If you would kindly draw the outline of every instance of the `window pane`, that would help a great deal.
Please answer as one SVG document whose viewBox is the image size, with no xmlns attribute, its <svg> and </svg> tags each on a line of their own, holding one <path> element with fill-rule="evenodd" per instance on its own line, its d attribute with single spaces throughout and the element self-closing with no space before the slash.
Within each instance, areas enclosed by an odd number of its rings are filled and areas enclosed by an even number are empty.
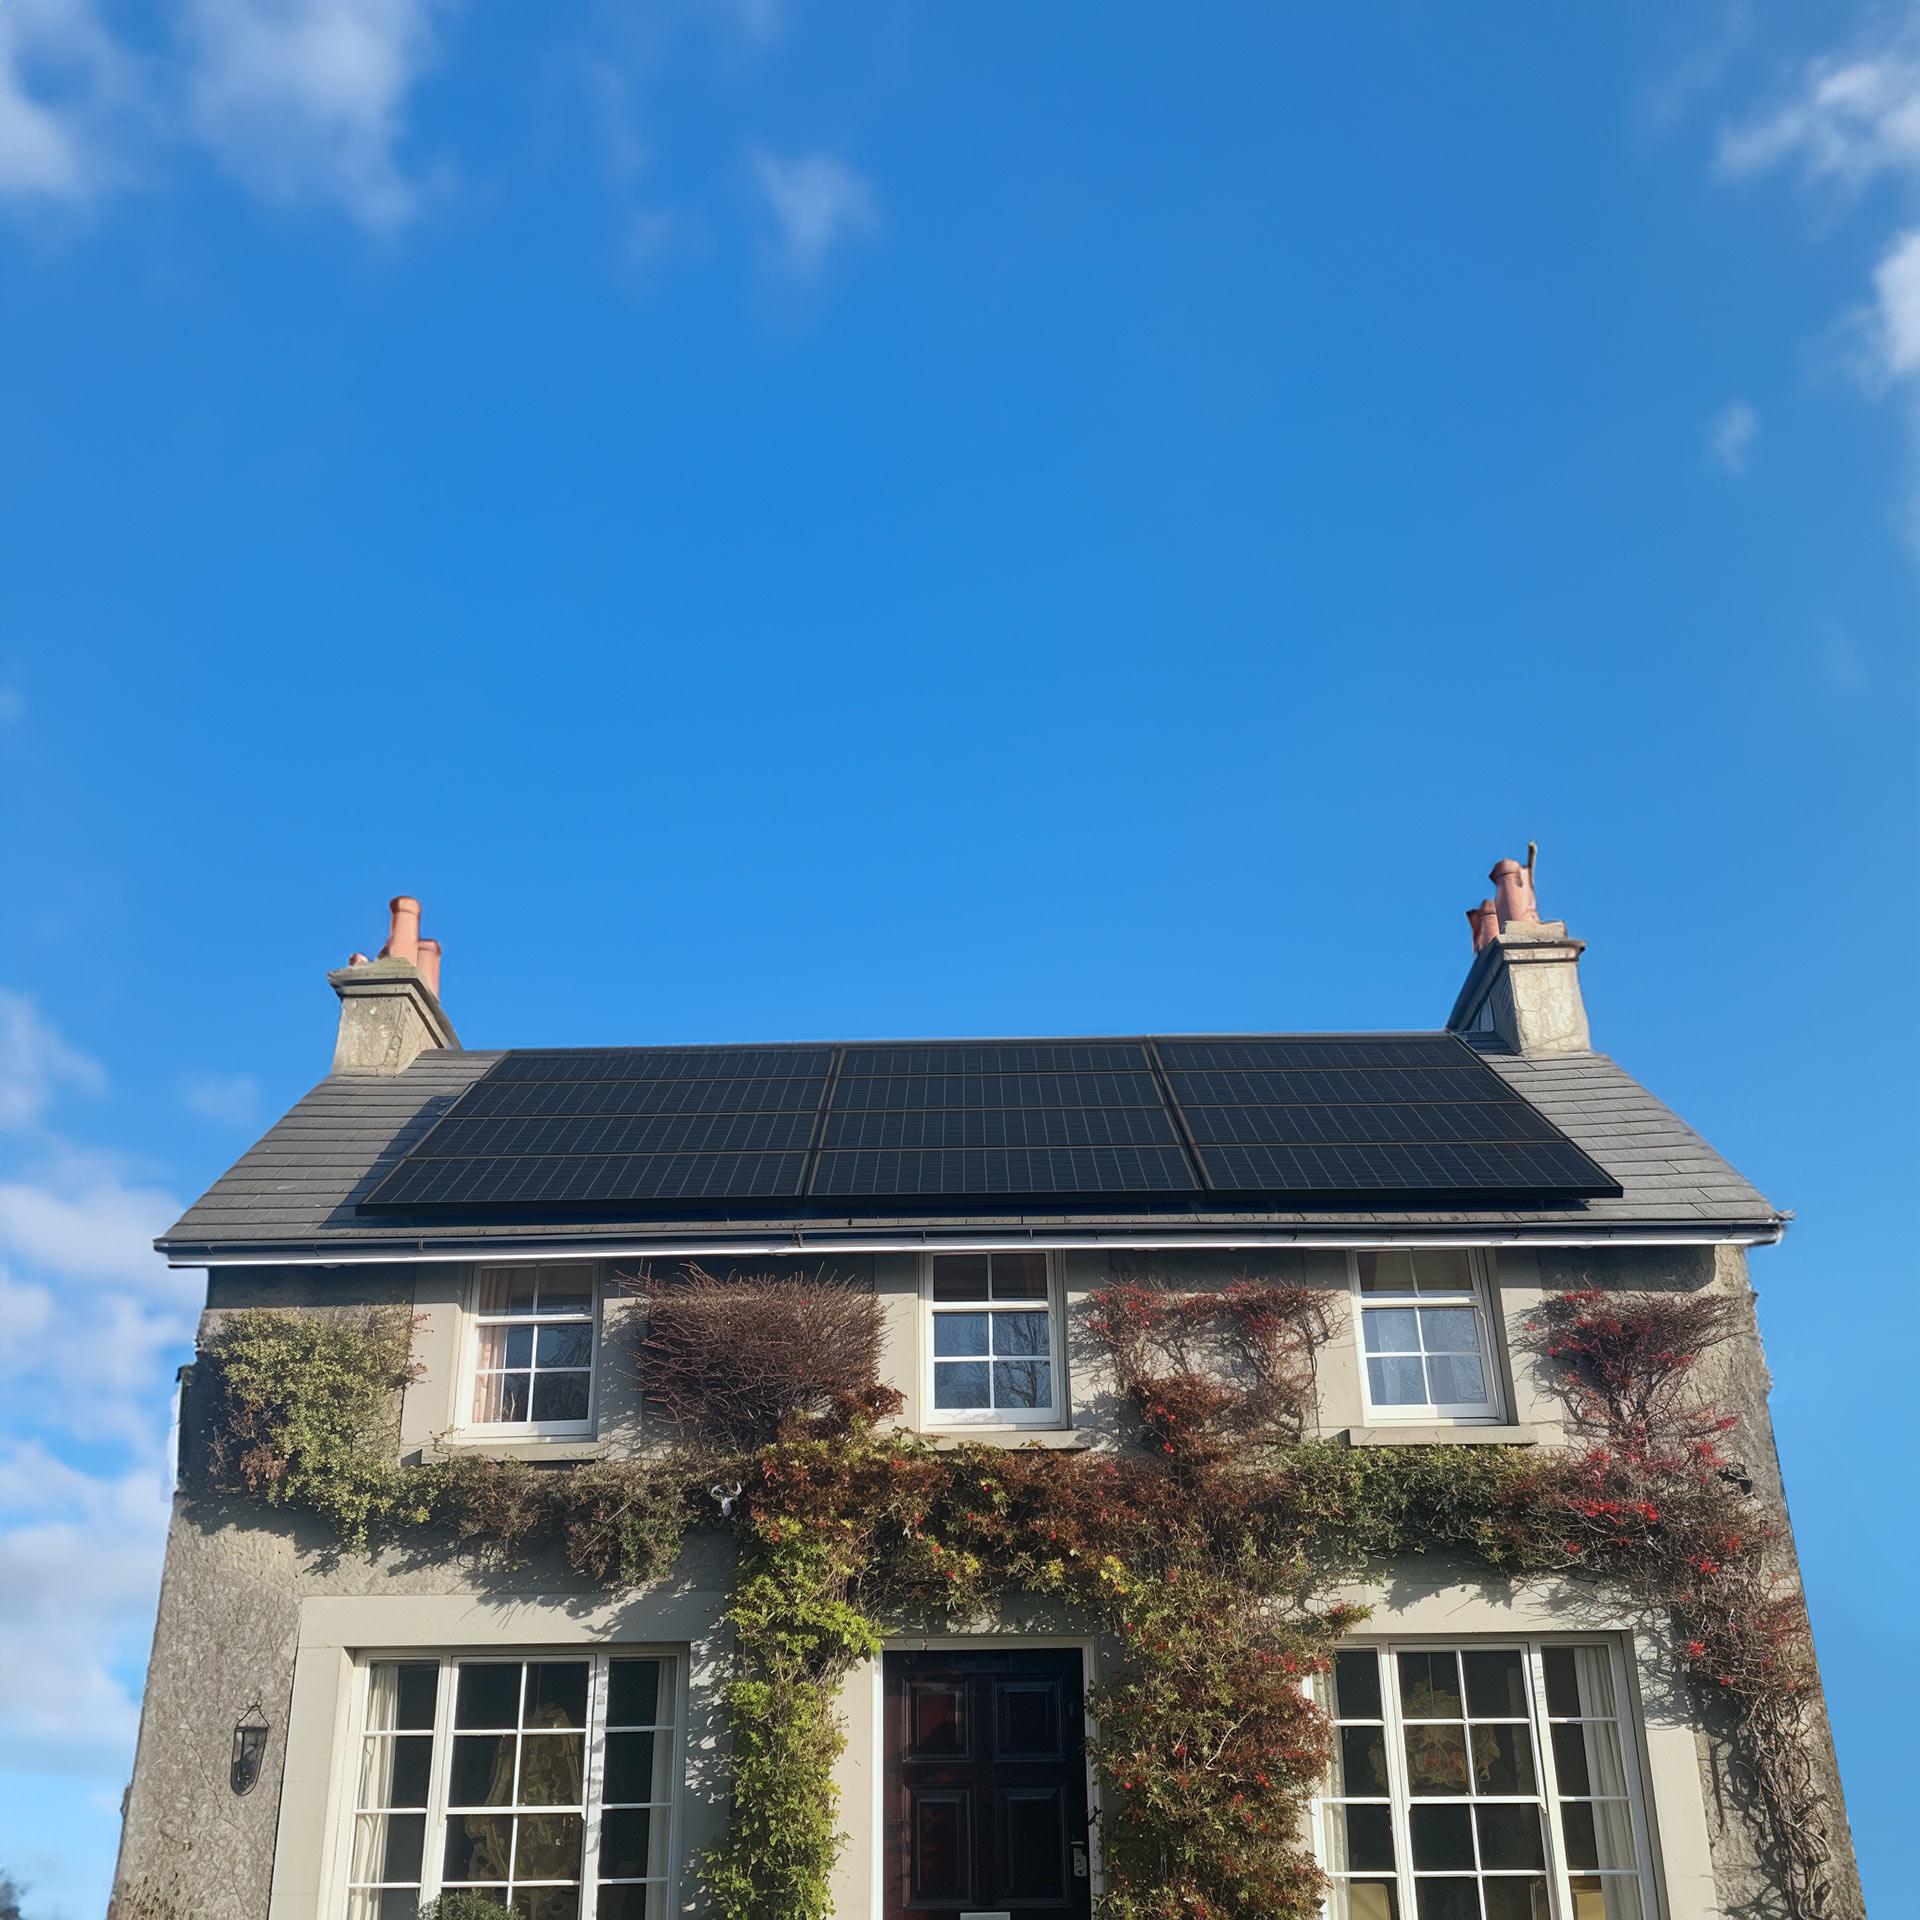
<svg viewBox="0 0 1920 1920">
<path fill-rule="evenodd" d="M 448 1817 L 443 1879 L 456 1883 L 506 1884 L 510 1870 L 513 1816 L 468 1814 Z"/>
<path fill-rule="evenodd" d="M 1514 1649 L 1468 1650 L 1462 1655 L 1468 1708 L 1472 1717 L 1524 1719 L 1527 1715 L 1526 1683 L 1521 1653 Z"/>
<path fill-rule="evenodd" d="M 1414 1869 L 1474 1869 L 1474 1859 L 1469 1807 L 1461 1804 L 1425 1803 L 1411 1807 L 1409 1814 Z"/>
<path fill-rule="evenodd" d="M 985 1356 L 989 1350 L 988 1315 L 984 1313 L 939 1313 L 934 1316 L 934 1349 L 936 1356 Z"/>
<path fill-rule="evenodd" d="M 432 1729 L 439 1671 L 437 1662 L 379 1662 L 369 1668 L 367 1730 L 406 1729 Z"/>
<path fill-rule="evenodd" d="M 668 1797 L 666 1762 L 672 1744 L 668 1735 L 645 1732 L 618 1732 L 607 1735 L 604 1766 L 603 1797 L 605 1804 L 664 1802 Z"/>
<path fill-rule="evenodd" d="M 1369 1358 L 1368 1363 L 1369 1392 L 1373 1404 L 1379 1407 L 1427 1405 L 1423 1364 L 1417 1356 L 1398 1358 Z"/>
<path fill-rule="evenodd" d="M 542 1326 L 537 1330 L 536 1363 L 542 1368 L 583 1368 L 591 1365 L 593 1342 L 590 1324 L 576 1322 Z"/>
<path fill-rule="evenodd" d="M 357 1816 L 356 1822 L 351 1877 L 356 1882 L 396 1882 L 416 1884 L 421 1876 L 426 1816 L 422 1813 L 375 1814 Z"/>
<path fill-rule="evenodd" d="M 386 1805 L 395 1808 L 425 1808 L 428 1802 L 433 1746 L 431 1734 L 396 1738 L 380 1743 L 388 1748 L 391 1758 Z"/>
<path fill-rule="evenodd" d="M 1612 1665 L 1607 1647 L 1588 1645 L 1550 1649 L 1545 1656 L 1549 1711 L 1555 1718 L 1564 1715 L 1611 1719 L 1617 1718 Z"/>
<path fill-rule="evenodd" d="M 987 1362 L 938 1362 L 935 1367 L 935 1399 L 937 1408 L 945 1410 L 969 1410 L 985 1408 L 989 1405 L 989 1380 Z"/>
<path fill-rule="evenodd" d="M 584 1822 L 580 1814 L 538 1814 L 519 1817 L 519 1842 L 515 1868 L 516 1879 L 577 1879 L 580 1868 Z"/>
<path fill-rule="evenodd" d="M 1470 1730 L 1476 1792 L 1492 1795 L 1532 1794 L 1538 1791 L 1528 1728 L 1517 1725 L 1482 1726 Z"/>
<path fill-rule="evenodd" d="M 646 1809 L 634 1810 L 610 1810 L 602 1816 L 600 1832 L 599 1871 L 603 1877 L 639 1878 L 662 1871 L 662 1863 L 656 1860 L 657 1847 L 653 1815 Z M 666 1823 L 664 1817 L 657 1823 L 663 1834 Z"/>
<path fill-rule="evenodd" d="M 391 1889 L 358 1891 L 349 1895 L 348 1920 L 416 1920 L 418 1909 L 418 1889 Z"/>
<path fill-rule="evenodd" d="M 1439 1355 L 1428 1358 L 1427 1369 L 1431 1404 L 1438 1406 L 1485 1406 L 1488 1402 L 1484 1369 L 1478 1356 L 1456 1355 Z"/>
<path fill-rule="evenodd" d="M 996 1300 L 1045 1299 L 1048 1293 L 1046 1257 L 1044 1253 L 998 1253 L 991 1256 L 992 1297 Z"/>
<path fill-rule="evenodd" d="M 1635 1865 L 1628 1805 L 1625 1801 L 1600 1801 L 1594 1802 L 1566 1801 L 1560 1806 L 1568 1866 L 1574 1869 L 1612 1868 L 1625 1870 Z"/>
<path fill-rule="evenodd" d="M 1336 1717 L 1342 1719 L 1380 1719 L 1382 1711 L 1378 1655 L 1372 1651 L 1340 1652 L 1335 1657 L 1333 1669 Z"/>
<path fill-rule="evenodd" d="M 999 1408 L 1022 1410 L 1046 1409 L 1053 1405 L 1051 1363 L 1041 1361 L 996 1361 L 993 1365 L 993 1404 Z"/>
<path fill-rule="evenodd" d="M 662 1663 L 651 1659 L 616 1659 L 610 1663 L 608 1721 L 612 1726 L 653 1726 L 662 1719 L 659 1697 Z"/>
<path fill-rule="evenodd" d="M 1368 1293 L 1411 1293 L 1413 1289 L 1412 1257 L 1406 1252 L 1370 1252 L 1357 1255 L 1361 1290 Z"/>
<path fill-rule="evenodd" d="M 1418 1920 L 1481 1920 L 1479 1898 L 1475 1881 L 1468 1879 L 1425 1879 L 1418 1882 L 1416 1895 Z"/>
<path fill-rule="evenodd" d="M 603 1888 L 598 1897 L 596 1920 L 666 1920 L 665 1890 L 662 1885 L 645 1886 L 629 1884 Z"/>
<path fill-rule="evenodd" d="M 1423 1293 L 1471 1291 L 1473 1285 L 1470 1258 L 1465 1251 L 1452 1249 L 1421 1249 L 1412 1256 L 1418 1290 Z"/>
<path fill-rule="evenodd" d="M 1337 1883 L 1331 1891 L 1329 1911 L 1332 1920 L 1400 1920 L 1396 1888 L 1389 1882 Z"/>
<path fill-rule="evenodd" d="M 454 1725 L 463 1729 L 488 1729 L 511 1728 L 518 1726 L 522 1667 L 517 1663 L 474 1662 L 459 1667 Z"/>
<path fill-rule="evenodd" d="M 579 1728 L 585 1727 L 589 1663 L 583 1660 L 533 1662 L 527 1668 L 524 1724 L 530 1728 L 556 1727 Z"/>
<path fill-rule="evenodd" d="M 989 1262 L 986 1254 L 935 1255 L 932 1262 L 931 1296 L 937 1301 L 963 1301 L 984 1300 L 989 1297 L 988 1274 Z"/>
<path fill-rule="evenodd" d="M 1401 1652 L 1397 1658 L 1402 1709 L 1409 1719 L 1457 1719 L 1463 1716 L 1456 1655 L 1450 1652 Z"/>
<path fill-rule="evenodd" d="M 486 1269 L 481 1275 L 479 1311 L 488 1314 L 506 1313 L 531 1314 L 535 1308 L 537 1288 L 536 1268 L 528 1267 Z"/>
<path fill-rule="evenodd" d="M 1485 1883 L 1486 1920 L 1550 1920 L 1551 1912 L 1545 1879 L 1532 1878 L 1494 1878 Z"/>
<path fill-rule="evenodd" d="M 521 1742 L 518 1803 L 524 1806 L 551 1807 L 580 1806 L 583 1802 L 584 1735 L 569 1733 L 527 1735 Z"/>
<path fill-rule="evenodd" d="M 1376 1726 L 1349 1726 L 1341 1729 L 1337 1756 L 1336 1791 L 1343 1795 L 1366 1796 L 1385 1796 L 1389 1791 L 1384 1727 Z"/>
<path fill-rule="evenodd" d="M 1539 1809 L 1532 1803 L 1478 1805 L 1474 1810 L 1483 1869 L 1543 1868 L 1545 1864 Z"/>
<path fill-rule="evenodd" d="M 1405 1730 L 1404 1743 L 1410 1792 L 1417 1796 L 1455 1796 L 1470 1792 L 1465 1729 L 1456 1724 L 1409 1725 Z"/>
<path fill-rule="evenodd" d="M 1394 1871 L 1396 1865 L 1392 1833 L 1392 1809 L 1384 1805 L 1354 1805 L 1330 1810 L 1329 1833 L 1332 1843 L 1332 1856 L 1326 1864 L 1333 1872 L 1345 1869 Z"/>
<path fill-rule="evenodd" d="M 548 1268 L 541 1273 L 539 1279 L 538 1307 L 541 1313 L 585 1312 L 591 1307 L 593 1286 L 591 1271 L 581 1268 Z"/>
<path fill-rule="evenodd" d="M 1561 1795 L 1581 1797 L 1604 1795 L 1624 1796 L 1626 1789 L 1623 1757 L 1617 1728 L 1609 1722 L 1555 1724 L 1552 1734 L 1558 1784 Z"/>
<path fill-rule="evenodd" d="M 1420 1308 L 1419 1315 L 1423 1346 L 1427 1352 L 1464 1355 L 1478 1354 L 1477 1310 L 1469 1307 Z"/>
<path fill-rule="evenodd" d="M 529 1920 L 579 1920 L 579 1893 L 577 1887 L 546 1887 L 519 1890 L 514 1897 L 514 1911 Z"/>
<path fill-rule="evenodd" d="M 474 1420 L 486 1424 L 523 1422 L 528 1418 L 531 1399 L 531 1376 L 524 1373 L 483 1373 L 476 1376 L 475 1387 Z"/>
<path fill-rule="evenodd" d="M 586 1372 L 561 1372 L 557 1373 L 538 1373 L 533 1376 L 532 1419 L 539 1423 L 586 1422 L 589 1412 L 591 1375 Z"/>
<path fill-rule="evenodd" d="M 1418 1315 L 1413 1308 L 1368 1308 L 1363 1311 L 1366 1350 L 1373 1354 L 1418 1352 Z"/>
<path fill-rule="evenodd" d="M 1013 1312 L 992 1315 L 992 1353 L 1002 1357 L 1046 1356 L 1049 1350 L 1048 1314 L 1043 1313 Z"/>
<path fill-rule="evenodd" d="M 1573 1920 L 1642 1920 L 1643 1909 L 1637 1880 L 1624 1876 L 1575 1875 L 1571 1881 Z"/>
<path fill-rule="evenodd" d="M 458 1807 L 508 1806 L 513 1804 L 516 1737 L 510 1734 L 460 1735 L 453 1740 L 447 1804 Z"/>
</svg>

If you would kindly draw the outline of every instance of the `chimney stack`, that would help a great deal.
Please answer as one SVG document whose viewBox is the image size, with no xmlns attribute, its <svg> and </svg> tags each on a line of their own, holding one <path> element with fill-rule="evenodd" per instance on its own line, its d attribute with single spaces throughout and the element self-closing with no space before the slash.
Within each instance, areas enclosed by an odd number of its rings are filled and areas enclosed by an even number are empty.
<svg viewBox="0 0 1920 1920">
<path fill-rule="evenodd" d="M 1447 1023 L 1451 1031 L 1496 1034 L 1518 1053 L 1539 1056 L 1591 1051 L 1591 1039 L 1576 967 L 1585 943 L 1568 937 L 1565 922 L 1541 920 L 1533 883 L 1538 848 L 1529 842 L 1526 864 L 1507 858 L 1496 863 L 1489 875 L 1495 894 L 1467 911 L 1475 958 Z"/>
<path fill-rule="evenodd" d="M 373 961 L 356 951 L 347 966 L 328 975 L 342 1005 L 332 1072 L 398 1073 L 428 1049 L 460 1050 L 460 1043 L 439 1002 L 441 943 L 419 938 L 421 911 L 419 900 L 403 894 L 391 900 L 389 940 Z"/>
</svg>

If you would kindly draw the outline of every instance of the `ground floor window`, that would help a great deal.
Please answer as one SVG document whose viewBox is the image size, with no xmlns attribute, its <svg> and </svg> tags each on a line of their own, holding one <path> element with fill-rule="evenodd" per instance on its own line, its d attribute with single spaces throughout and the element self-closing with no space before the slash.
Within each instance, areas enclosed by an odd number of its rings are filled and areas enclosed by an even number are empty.
<svg viewBox="0 0 1920 1920">
<path fill-rule="evenodd" d="M 1316 1844 L 1332 1882 L 1330 1920 L 1651 1920 L 1646 1833 L 1620 1650 L 1615 1643 L 1530 1642 L 1446 1646 L 1418 1643 L 1342 1650 L 1322 1683 L 1324 1702 L 1335 1725 L 1335 1758 L 1326 1793 L 1316 1805 Z"/>
<path fill-rule="evenodd" d="M 659 1657 L 555 1654 L 529 1658 L 435 1657 L 371 1662 L 366 1670 L 365 1717 L 358 1762 L 346 1920 L 412 1920 L 421 1901 L 455 1889 L 483 1893 L 528 1920 L 661 1920 L 667 1912 L 673 1790 L 677 1767 L 673 1662 Z"/>
</svg>

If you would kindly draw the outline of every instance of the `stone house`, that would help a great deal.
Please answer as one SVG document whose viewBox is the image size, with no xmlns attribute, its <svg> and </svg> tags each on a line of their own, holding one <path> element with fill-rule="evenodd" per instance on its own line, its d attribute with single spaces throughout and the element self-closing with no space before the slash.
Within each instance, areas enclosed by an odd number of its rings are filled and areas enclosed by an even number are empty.
<svg viewBox="0 0 1920 1920">
<path fill-rule="evenodd" d="M 609 1356 L 622 1319 L 645 1310 L 614 1276 L 694 1259 L 717 1273 L 830 1266 L 871 1286 L 883 1313 L 882 1373 L 914 1434 L 1063 1452 L 1128 1448 L 1134 1429 L 1083 1323 L 1089 1296 L 1121 1277 L 1202 1290 L 1253 1273 L 1321 1290 L 1334 1330 L 1314 1369 L 1314 1431 L 1349 1449 L 1459 1447 L 1540 1453 L 1567 1442 L 1567 1412 L 1524 1334 L 1546 1299 L 1577 1288 L 1721 1295 L 1740 1332 L 1713 1355 L 1715 1397 L 1741 1414 L 1740 1474 L 1778 1496 L 1746 1256 L 1781 1237 L 1786 1216 L 1590 1041 L 1577 972 L 1582 944 L 1535 910 L 1530 871 L 1504 861 L 1473 923 L 1474 961 L 1443 1028 L 1417 1035 L 1248 1035 L 564 1051 L 464 1050 L 438 999 L 440 955 L 403 897 L 386 951 L 330 975 L 341 1009 L 334 1068 L 159 1240 L 171 1263 L 209 1271 L 205 1339 L 238 1312 L 265 1307 L 312 1315 L 395 1305 L 412 1317 L 413 1374 L 397 1413 L 399 1457 L 505 1456 L 555 1472 L 653 1445 L 642 1395 Z M 670 1578 L 613 1596 L 549 1561 L 484 1569 L 449 1544 L 341 1554 L 311 1520 L 237 1494 L 208 1473 L 209 1401 L 201 1366 L 185 1376 L 181 1473 L 115 1895 L 122 1920 L 391 1920 L 454 1888 L 475 1888 L 535 1920 L 624 1920 L 709 1911 L 695 1858 L 726 1827 L 729 1540 L 722 1529 L 694 1534 Z M 1321 1688 L 1345 1755 L 1311 1811 L 1332 1914 L 1357 1920 L 1755 1920 L 1796 1912 L 1663 1619 L 1570 1578 L 1514 1582 L 1439 1554 L 1394 1564 Z M 1100 1638 L 1069 1614 L 893 1637 L 842 1684 L 834 1911 L 845 1920 L 1087 1920 L 1101 1895 L 1102 1803 L 1082 1745 Z M 1809 1762 L 1832 1838 L 1826 1914 L 1861 1912 L 1830 1746 L 1816 1701 Z M 1434 1754 L 1459 1748 L 1471 1764 L 1436 1775 Z"/>
</svg>

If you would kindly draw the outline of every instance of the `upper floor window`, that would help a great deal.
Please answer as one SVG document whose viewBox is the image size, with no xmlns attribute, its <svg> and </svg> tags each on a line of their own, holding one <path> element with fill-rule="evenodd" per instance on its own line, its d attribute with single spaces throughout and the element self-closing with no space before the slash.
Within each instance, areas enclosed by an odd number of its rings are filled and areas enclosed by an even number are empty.
<svg viewBox="0 0 1920 1920">
<path fill-rule="evenodd" d="M 1650 1913 L 1646 1825 L 1619 1648 L 1614 1644 L 1536 1643 L 1373 1647 L 1340 1651 L 1318 1688 L 1336 1728 L 1333 1766 L 1315 1810 L 1316 1850 L 1331 1879 L 1328 1920 L 1645 1920 Z"/>
<path fill-rule="evenodd" d="M 477 1275 L 469 1427 L 521 1434 L 584 1435 L 591 1430 L 597 1309 L 594 1269 L 582 1265 L 484 1266 Z"/>
<path fill-rule="evenodd" d="M 1061 1373 L 1057 1303 L 1047 1254 L 1037 1252 L 934 1254 L 929 1261 L 928 1298 L 931 1323 L 930 1402 L 934 1424 L 1045 1425 L 1058 1423 L 1061 1413 Z"/>
<path fill-rule="evenodd" d="M 1358 1253 L 1356 1263 L 1365 1399 L 1369 1415 L 1385 1419 L 1498 1420 L 1499 1401 L 1483 1279 L 1475 1254 L 1464 1249 L 1420 1249 Z"/>
<path fill-rule="evenodd" d="M 420 1902 L 457 1889 L 478 1894 L 531 1920 L 665 1920 L 670 1895 L 673 1784 L 677 1776 L 674 1667 L 667 1659 L 602 1655 L 493 1659 L 411 1659 L 370 1665 L 358 1762 L 346 1920 L 413 1920 Z"/>
</svg>

